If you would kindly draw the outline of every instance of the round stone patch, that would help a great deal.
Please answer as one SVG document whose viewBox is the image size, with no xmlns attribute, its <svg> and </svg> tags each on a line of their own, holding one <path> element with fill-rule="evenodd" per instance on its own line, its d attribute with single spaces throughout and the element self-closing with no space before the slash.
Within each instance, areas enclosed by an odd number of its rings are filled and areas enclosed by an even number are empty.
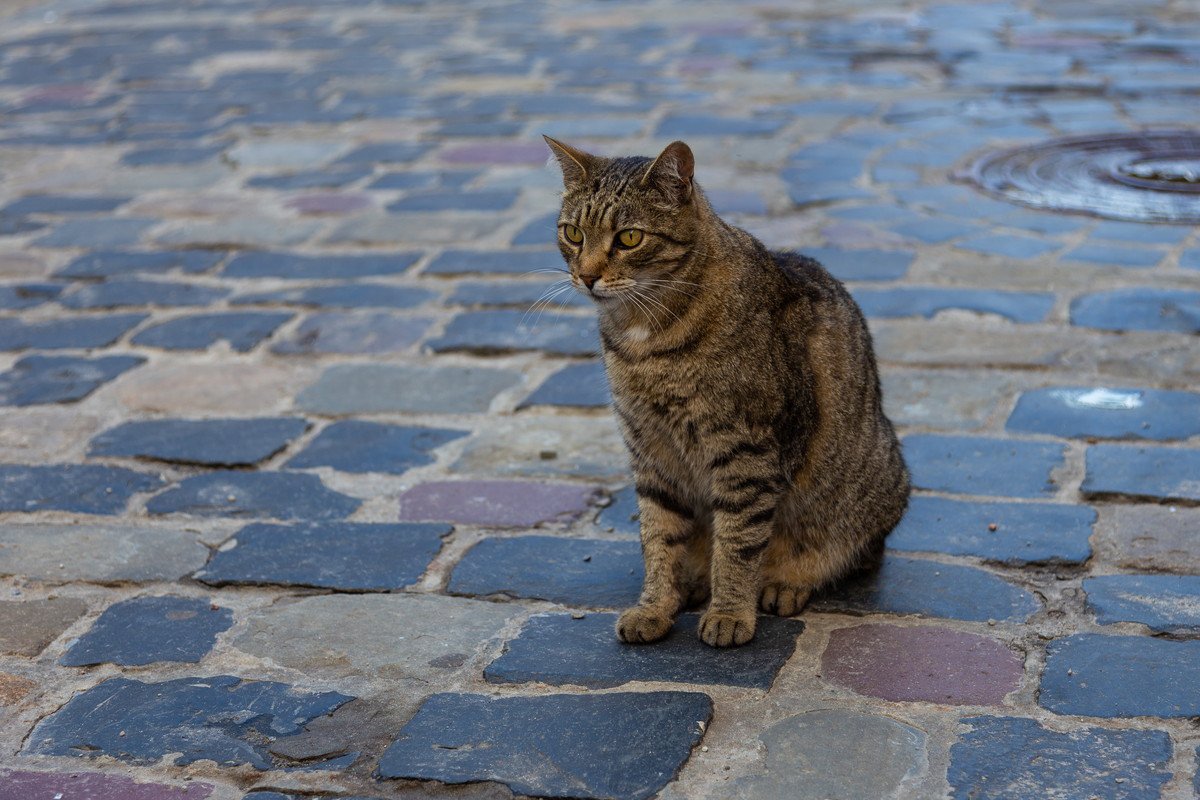
<svg viewBox="0 0 1200 800">
<path fill-rule="evenodd" d="M 1042 209 L 1087 213 L 1108 218 L 1142 222 L 1200 223 L 1200 131 L 1145 131 L 1061 138 L 986 154 L 971 165 L 965 177 L 987 192 L 1002 198 Z"/>
</svg>

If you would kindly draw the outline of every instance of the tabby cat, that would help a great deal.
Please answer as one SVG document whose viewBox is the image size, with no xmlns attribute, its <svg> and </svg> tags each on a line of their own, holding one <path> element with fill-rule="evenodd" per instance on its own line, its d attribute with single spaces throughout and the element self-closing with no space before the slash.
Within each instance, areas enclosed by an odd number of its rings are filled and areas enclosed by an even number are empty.
<svg viewBox="0 0 1200 800">
<path fill-rule="evenodd" d="M 565 186 L 557 238 L 574 286 L 595 300 L 615 413 L 631 457 L 640 514 L 645 577 L 639 604 L 618 617 L 617 636 L 628 643 L 652 642 L 665 636 L 682 608 L 710 600 L 697 631 L 704 643 L 720 647 L 742 645 L 754 637 L 757 608 L 784 616 L 797 615 L 813 591 L 878 558 L 886 536 L 906 510 L 910 484 L 899 443 L 884 412 L 871 339 L 859 308 L 840 282 L 812 258 L 769 251 L 750 234 L 721 220 L 693 180 L 694 157 L 684 142 L 670 143 L 656 159 L 597 157 L 546 137 L 561 167 Z"/>
</svg>

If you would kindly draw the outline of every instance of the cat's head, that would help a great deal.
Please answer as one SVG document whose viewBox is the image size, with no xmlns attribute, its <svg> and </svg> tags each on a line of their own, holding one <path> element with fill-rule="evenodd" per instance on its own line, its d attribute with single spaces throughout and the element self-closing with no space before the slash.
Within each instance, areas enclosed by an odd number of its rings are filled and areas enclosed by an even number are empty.
<svg viewBox="0 0 1200 800">
<path fill-rule="evenodd" d="M 699 227 L 699 206 L 703 202 L 693 182 L 694 159 L 691 150 L 682 140 L 669 144 L 656 159 L 644 157 L 607 158 L 594 156 L 545 136 L 562 169 L 564 184 L 563 203 L 558 226 L 558 245 L 569 267 L 573 286 L 601 303 L 624 301 L 634 304 L 688 288 L 676 273 L 686 264 L 695 246 Z"/>
</svg>

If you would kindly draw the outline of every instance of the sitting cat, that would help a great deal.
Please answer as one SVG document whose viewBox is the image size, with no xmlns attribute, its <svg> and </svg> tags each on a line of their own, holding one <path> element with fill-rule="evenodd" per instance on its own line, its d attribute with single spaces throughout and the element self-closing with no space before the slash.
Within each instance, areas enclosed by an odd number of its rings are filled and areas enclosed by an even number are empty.
<svg viewBox="0 0 1200 800">
<path fill-rule="evenodd" d="M 614 409 L 630 454 L 640 512 L 645 581 L 638 605 L 619 616 L 617 635 L 627 643 L 653 642 L 665 636 L 683 607 L 710 599 L 699 625 L 699 637 L 711 646 L 742 645 L 755 633 L 757 607 L 786 617 L 799 613 L 812 592 L 878 557 L 884 539 L 905 512 L 911 484 L 900 446 L 884 410 L 871 338 L 860 310 L 841 283 L 815 261 L 801 255 L 769 251 L 749 233 L 720 220 L 693 179 L 694 156 L 685 142 L 673 142 L 657 157 L 599 158 L 545 137 L 561 166 L 565 185 L 557 239 L 575 287 L 595 300 Z"/>
</svg>

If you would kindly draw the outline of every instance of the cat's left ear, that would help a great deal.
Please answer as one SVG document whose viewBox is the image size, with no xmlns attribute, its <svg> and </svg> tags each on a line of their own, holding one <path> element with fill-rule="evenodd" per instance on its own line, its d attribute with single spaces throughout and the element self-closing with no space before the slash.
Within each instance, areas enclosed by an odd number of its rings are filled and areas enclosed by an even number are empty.
<svg viewBox="0 0 1200 800">
<path fill-rule="evenodd" d="M 563 175 L 564 184 L 568 189 L 584 182 L 594 169 L 596 157 L 578 149 L 565 144 L 543 134 L 544 139 L 559 162 Z"/>
<path fill-rule="evenodd" d="M 675 141 L 668 145 L 649 167 L 641 181 L 642 186 L 655 186 L 666 196 L 679 205 L 685 205 L 691 198 L 693 186 L 694 160 L 693 154 L 688 145 L 682 141 Z"/>
</svg>

